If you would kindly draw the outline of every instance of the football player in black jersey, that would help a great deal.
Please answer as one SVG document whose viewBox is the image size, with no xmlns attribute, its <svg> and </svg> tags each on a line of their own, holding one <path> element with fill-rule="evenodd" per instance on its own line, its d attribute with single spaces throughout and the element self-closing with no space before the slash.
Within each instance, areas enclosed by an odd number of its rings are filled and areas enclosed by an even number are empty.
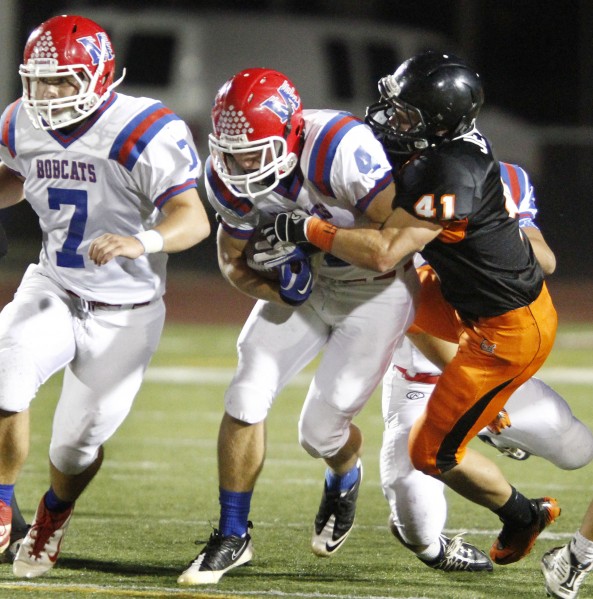
<svg viewBox="0 0 593 599">
<path fill-rule="evenodd" d="M 442 374 L 425 411 L 411 430 L 409 449 L 414 467 L 439 479 L 461 495 L 493 511 L 503 521 L 503 529 L 489 551 L 495 564 L 515 563 L 530 552 L 540 532 L 560 515 L 560 508 L 553 497 L 528 499 L 510 485 L 494 462 L 466 446 L 501 411 L 510 395 L 542 366 L 553 346 L 558 318 L 530 243 L 520 231 L 517 220 L 508 213 L 498 166 L 487 141 L 474 126 L 484 98 L 481 77 L 457 56 L 428 52 L 408 59 L 392 74 L 379 80 L 380 102 L 369 109 L 367 119 L 373 119 L 375 128 L 382 127 L 390 148 L 395 149 L 402 164 L 396 179 L 396 194 L 392 206 L 371 205 L 368 216 L 384 225 L 379 229 L 339 229 L 319 218 L 295 212 L 277 215 L 274 229 L 279 240 L 312 244 L 348 262 L 384 273 L 418 250 L 439 276 L 441 291 L 451 310 L 448 318 L 436 313 L 414 323 L 426 332 L 459 343 L 458 352 Z"/>
</svg>

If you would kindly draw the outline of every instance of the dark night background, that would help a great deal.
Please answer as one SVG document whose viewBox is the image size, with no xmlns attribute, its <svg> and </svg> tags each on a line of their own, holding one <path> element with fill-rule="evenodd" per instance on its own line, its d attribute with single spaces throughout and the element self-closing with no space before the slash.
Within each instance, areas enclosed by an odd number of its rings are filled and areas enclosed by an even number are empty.
<svg viewBox="0 0 593 599">
<path fill-rule="evenodd" d="M 564 0 L 560 2 L 545 0 L 299 0 L 141 0 L 101 0 L 100 5 L 141 9 L 149 7 L 169 7 L 180 10 L 203 9 L 266 11 L 270 13 L 326 15 L 362 18 L 388 23 L 401 23 L 436 30 L 446 34 L 465 50 L 465 55 L 488 82 L 486 101 L 512 108 L 514 112 L 538 124 L 582 125 L 593 124 L 591 105 L 593 91 L 593 72 L 585 72 L 585 66 L 591 66 L 593 46 L 593 2 L 589 0 Z M 31 29 L 64 6 L 65 0 L 21 0 L 22 17 L 20 33 L 23 45 Z M 97 1 L 91 2 L 69 2 L 83 13 L 85 5 L 97 5 Z"/>
<path fill-rule="evenodd" d="M 593 267 L 593 253 L 589 251 L 593 228 L 589 214 L 590 181 L 593 177 L 593 82 L 593 0 L 565 0 L 558 2 L 538 0 L 253 0 L 242 2 L 237 0 L 169 1 L 134 0 L 116 1 L 103 0 L 99 5 L 140 9 L 148 7 L 169 8 L 179 10 L 263 11 L 277 15 L 301 14 L 343 16 L 386 24 L 395 23 L 437 30 L 454 41 L 464 57 L 481 73 L 485 83 L 487 104 L 501 107 L 524 120 L 540 132 L 544 150 L 538 177 L 533 177 L 540 209 L 538 220 L 543 232 L 558 257 L 557 277 L 581 276 Z M 65 2 L 50 0 L 21 0 L 19 30 L 20 50 L 33 27 L 62 10 Z M 79 14 L 84 14 L 84 8 L 98 2 L 69 2 Z M 15 78 L 15 94 L 21 93 Z M 19 226 L 21 234 L 26 227 Z"/>
</svg>

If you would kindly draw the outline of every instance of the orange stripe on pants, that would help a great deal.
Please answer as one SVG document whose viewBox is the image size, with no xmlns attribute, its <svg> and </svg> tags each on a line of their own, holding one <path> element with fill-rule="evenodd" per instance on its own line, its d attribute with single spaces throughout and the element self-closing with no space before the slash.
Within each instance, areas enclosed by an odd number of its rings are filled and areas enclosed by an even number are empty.
<svg viewBox="0 0 593 599">
<path fill-rule="evenodd" d="M 422 416 L 415 422 L 409 437 L 409 450 L 413 466 L 424 473 L 433 475 L 448 471 L 463 459 L 468 442 L 485 426 L 489 424 L 503 407 L 510 396 L 518 387 L 536 373 L 552 350 L 557 327 L 557 315 L 545 283 L 537 299 L 528 306 L 516 309 L 499 316 L 479 319 L 472 324 L 461 321 L 452 307 L 445 302 L 440 309 L 448 313 L 432 313 L 435 318 L 422 320 L 422 331 L 451 340 L 456 324 L 461 333 L 458 353 L 443 372 Z M 435 327 L 430 326 L 430 319 L 436 323 Z M 450 324 L 448 333 L 444 323 Z"/>
</svg>

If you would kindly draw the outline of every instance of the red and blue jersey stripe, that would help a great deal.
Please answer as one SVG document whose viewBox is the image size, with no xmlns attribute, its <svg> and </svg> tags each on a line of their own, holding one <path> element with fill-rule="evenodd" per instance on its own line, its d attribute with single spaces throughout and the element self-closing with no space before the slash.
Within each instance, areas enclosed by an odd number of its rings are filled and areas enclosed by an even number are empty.
<svg viewBox="0 0 593 599">
<path fill-rule="evenodd" d="M 16 157 L 16 141 L 15 139 L 16 121 L 20 105 L 22 104 L 21 100 L 17 100 L 7 107 L 3 115 L 1 142 L 9 151 L 12 158 Z"/>
<path fill-rule="evenodd" d="M 510 191 L 514 203 L 518 206 L 529 191 L 528 186 L 530 183 L 526 172 L 519 166 L 501 161 L 500 166 L 501 178 Z M 521 212 L 518 218 L 533 218 L 534 213 L 530 212 Z M 529 208 L 534 211 L 536 210 L 533 197 L 530 202 Z"/>
<path fill-rule="evenodd" d="M 205 168 L 205 175 L 212 190 L 218 202 L 225 208 L 241 217 L 243 217 L 253 209 L 253 205 L 246 197 L 237 197 L 227 188 L 218 175 L 212 165 L 212 160 L 210 156 L 206 159 Z"/>
<path fill-rule="evenodd" d="M 181 119 L 175 113 L 160 103 L 152 105 L 135 117 L 120 133 L 115 140 L 110 151 L 109 158 L 115 160 L 131 172 L 147 144 L 157 135 L 160 130 L 170 122 Z"/>
<path fill-rule="evenodd" d="M 77 127 L 70 132 L 63 132 L 59 129 L 55 130 L 48 130 L 48 132 L 62 147 L 66 148 L 79 139 L 88 131 L 116 100 L 117 96 L 116 92 L 111 92 L 107 99 L 103 102 L 97 110 L 86 119 L 82 121 Z"/>
<path fill-rule="evenodd" d="M 154 203 L 157 208 L 161 209 L 164 204 L 171 198 L 189 189 L 197 187 L 197 183 L 195 178 L 192 178 L 181 184 L 172 187 L 167 190 L 162 194 L 157 197 Z"/>
<path fill-rule="evenodd" d="M 364 213 L 374 198 L 384 189 L 393 182 L 393 176 L 390 170 L 385 175 L 366 196 L 357 201 L 356 206 L 360 211 Z"/>
<path fill-rule="evenodd" d="M 312 149 L 308 170 L 308 178 L 323 195 L 330 197 L 336 197 L 331 187 L 330 175 L 334 157 L 340 142 L 343 138 L 352 128 L 361 125 L 361 120 L 348 113 L 342 111 L 328 122 L 317 136 Z"/>
<path fill-rule="evenodd" d="M 509 188 L 513 201 L 518 205 L 525 192 L 525 182 L 524 177 L 520 176 L 519 171 L 522 170 L 518 166 L 508 163 L 500 162 L 501 177 L 503 181 Z"/>
</svg>

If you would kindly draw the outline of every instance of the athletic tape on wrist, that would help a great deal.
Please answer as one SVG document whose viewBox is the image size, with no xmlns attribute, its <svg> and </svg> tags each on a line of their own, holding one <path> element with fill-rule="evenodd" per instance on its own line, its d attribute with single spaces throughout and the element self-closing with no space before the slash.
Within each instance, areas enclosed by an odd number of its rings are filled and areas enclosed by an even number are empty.
<svg viewBox="0 0 593 599">
<path fill-rule="evenodd" d="M 158 231 L 154 230 L 148 230 L 137 234 L 133 236 L 139 240 L 144 247 L 144 253 L 154 253 L 162 251 L 164 246 L 164 240 L 162 236 Z"/>
<path fill-rule="evenodd" d="M 330 252 L 332 247 L 337 228 L 330 223 L 316 217 L 311 217 L 307 219 L 306 234 L 307 239 L 314 245 L 326 252 Z"/>
</svg>

